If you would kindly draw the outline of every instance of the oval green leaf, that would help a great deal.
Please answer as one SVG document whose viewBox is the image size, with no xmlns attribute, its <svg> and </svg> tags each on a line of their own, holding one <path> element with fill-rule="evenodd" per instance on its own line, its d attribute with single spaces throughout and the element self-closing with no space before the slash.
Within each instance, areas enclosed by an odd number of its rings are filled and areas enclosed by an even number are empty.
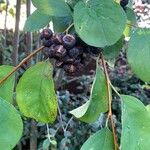
<svg viewBox="0 0 150 150">
<path fill-rule="evenodd" d="M 150 84 L 150 30 L 148 29 L 137 29 L 132 36 L 129 42 L 129 44 L 127 54 L 128 61 L 131 67 L 131 68 L 136 75 L 141 79 L 146 82 L 149 82 Z"/>
<path fill-rule="evenodd" d="M 104 54 L 105 59 L 111 60 L 116 58 L 119 54 L 119 53 L 121 50 L 123 46 L 124 42 L 124 36 L 123 36 L 117 41 L 118 42 L 111 46 L 104 47 L 103 52 L 103 56 Z"/>
<path fill-rule="evenodd" d="M 110 130 L 106 128 L 104 128 L 102 129 L 96 133 L 91 136 L 83 145 L 81 148 L 81 150 L 101 150 L 99 149 L 104 150 L 114 150 L 113 138 L 112 134 Z"/>
<path fill-rule="evenodd" d="M 146 106 L 147 111 L 150 113 L 150 104 Z"/>
<path fill-rule="evenodd" d="M 53 123 L 55 120 L 57 113 L 57 104 L 56 95 L 54 89 L 54 85 L 52 76 L 53 72 L 53 70 L 51 64 L 48 62 L 40 62 L 33 66 L 28 69 L 21 78 L 17 86 L 16 91 L 16 97 L 18 105 L 21 111 L 26 117 L 30 117 L 35 119 L 40 122 L 47 123 Z"/>
<path fill-rule="evenodd" d="M 85 103 L 85 104 L 75 109 L 70 112 L 72 114 L 77 118 L 82 121 L 87 123 L 91 123 L 96 121 L 100 115 L 100 113 L 108 111 L 108 96 L 106 82 L 105 76 L 103 72 L 100 68 L 101 67 L 97 66 L 96 75 L 95 79 L 92 86 L 90 100 Z"/>
<path fill-rule="evenodd" d="M 67 2 L 72 9 L 74 8 L 74 6 L 81 0 L 67 0 Z"/>
<path fill-rule="evenodd" d="M 122 127 L 121 146 L 121 150 L 137 150 L 135 149 L 144 150 L 149 150 L 150 146 L 150 141 L 147 139 L 150 139 L 150 132 L 149 134 L 150 128 L 150 115 L 143 103 L 141 102 L 136 98 L 132 96 L 123 95 L 122 97 L 121 95 L 122 101 Z"/>
<path fill-rule="evenodd" d="M 35 10 L 27 19 L 25 23 L 24 30 L 27 31 L 37 31 L 42 28 L 44 28 L 47 24 L 48 26 L 48 24 L 51 20 L 51 16 L 44 14 L 42 14 L 39 10 Z"/>
<path fill-rule="evenodd" d="M 71 13 L 69 6 L 66 4 L 64 0 L 32 0 L 33 4 L 41 13 L 46 14 L 51 16 L 62 17 L 70 15 Z"/>
<path fill-rule="evenodd" d="M 83 41 L 90 45 L 97 47 L 103 47 L 115 44 L 119 39 L 122 35 L 125 28 L 126 22 L 126 15 L 120 5 L 116 3 L 111 0 L 87 0 L 89 1 L 84 0 L 77 3 L 74 9 L 74 23 L 76 31 L 79 35 Z"/>
<path fill-rule="evenodd" d="M 15 75 L 13 75 L 7 79 L 4 83 L 0 85 L 0 97 L 9 102 L 12 103 L 13 99 L 13 94 L 15 79 Z M 8 74 L 8 72 L 9 74 L 11 70 L 12 72 L 13 66 L 2 65 L 1 67 L 0 65 L 0 80 L 7 76 Z"/>
<path fill-rule="evenodd" d="M 54 32 L 64 32 L 72 22 L 72 17 L 68 16 L 66 17 L 53 17 L 52 19 Z"/>
<path fill-rule="evenodd" d="M 15 108 L 9 103 L 7 101 L 0 98 L 0 123 L 0 149 L 3 150 L 9 150 L 13 149 L 20 139 L 22 135 L 23 129 L 23 125 L 22 120 L 19 114 Z"/>
</svg>

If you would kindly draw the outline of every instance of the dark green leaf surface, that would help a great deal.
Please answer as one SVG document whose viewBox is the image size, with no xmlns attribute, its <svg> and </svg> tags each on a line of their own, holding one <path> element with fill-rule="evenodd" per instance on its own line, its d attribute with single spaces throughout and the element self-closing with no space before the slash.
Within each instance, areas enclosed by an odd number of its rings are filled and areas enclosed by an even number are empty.
<svg viewBox="0 0 150 150">
<path fill-rule="evenodd" d="M 33 3 L 36 8 L 38 8 L 41 13 L 46 14 L 52 16 L 62 17 L 70 15 L 71 13 L 69 6 L 66 4 L 64 0 L 32 0 Z"/>
<path fill-rule="evenodd" d="M 131 68 L 136 75 L 141 79 L 146 82 L 149 82 L 150 84 L 150 30 L 148 29 L 137 29 L 132 36 L 129 42 L 129 44 L 127 54 L 128 61 L 131 67 Z"/>
<path fill-rule="evenodd" d="M 121 146 L 121 150 L 149 150 L 150 146 L 150 140 L 147 139 L 150 139 L 150 115 L 143 103 L 134 97 L 125 95 L 123 95 L 122 97 L 121 95 L 122 101 L 122 127 Z"/>
<path fill-rule="evenodd" d="M 114 59 L 119 55 L 119 51 L 120 53 L 122 46 L 123 48 L 124 40 L 124 36 L 123 36 L 119 39 L 120 40 L 116 42 L 118 43 L 113 44 L 115 45 L 105 47 L 103 50 L 103 54 L 105 58 L 105 59 L 112 60 L 110 59 Z"/>
<path fill-rule="evenodd" d="M 24 30 L 27 31 L 37 31 L 42 28 L 44 28 L 47 24 L 48 26 L 48 24 L 51 20 L 51 16 L 44 14 L 42 14 L 39 10 L 35 10 L 31 15 L 31 16 L 28 17 L 25 23 Z"/>
<path fill-rule="evenodd" d="M 91 136 L 83 145 L 81 148 L 81 150 L 114 150 L 113 138 L 112 134 L 109 129 L 105 128 L 102 129 L 96 133 Z"/>
<path fill-rule="evenodd" d="M 73 9 L 77 2 L 82 1 L 80 0 L 67 0 L 67 2 L 72 9 Z"/>
<path fill-rule="evenodd" d="M 53 20 L 53 28 L 55 32 L 64 32 L 67 28 L 72 22 L 72 17 L 68 16 L 66 17 L 53 17 L 52 22 Z"/>
<path fill-rule="evenodd" d="M 13 99 L 13 92 L 14 88 L 15 76 L 13 75 L 2 84 L 0 86 L 0 97 L 11 103 L 12 103 Z M 0 66 L 0 80 L 7 76 L 8 74 L 13 68 L 12 66 L 11 66 L 4 65 Z"/>
<path fill-rule="evenodd" d="M 97 67 L 95 80 L 92 87 L 91 92 L 90 100 L 86 103 L 80 107 L 79 107 L 75 109 L 70 112 L 72 114 L 77 118 L 84 122 L 89 123 L 96 121 L 100 115 L 100 113 L 105 112 L 108 110 L 108 98 L 106 82 L 104 73 L 103 72 L 98 65 Z"/>
<path fill-rule="evenodd" d="M 11 104 L 0 98 L 0 129 L 0 149 L 3 150 L 12 150 L 18 142 L 22 135 L 23 129 L 23 124 L 20 116 L 16 109 Z"/>
<path fill-rule="evenodd" d="M 51 64 L 48 62 L 40 62 L 35 65 L 29 68 L 24 74 L 21 78 L 17 86 L 16 93 L 17 102 L 21 111 L 25 116 L 33 118 L 40 122 L 48 123 L 48 122 L 52 123 L 55 119 L 57 114 L 57 104 L 56 97 L 54 89 L 54 85 L 52 76 L 53 72 Z"/>
<path fill-rule="evenodd" d="M 126 15 L 122 8 L 121 8 L 119 4 L 116 3 L 111 0 L 84 0 L 77 3 L 74 9 L 74 23 L 76 31 L 79 35 L 83 41 L 90 45 L 98 47 L 103 47 L 115 44 L 119 39 L 122 35 L 125 28 L 126 22 Z"/>
</svg>

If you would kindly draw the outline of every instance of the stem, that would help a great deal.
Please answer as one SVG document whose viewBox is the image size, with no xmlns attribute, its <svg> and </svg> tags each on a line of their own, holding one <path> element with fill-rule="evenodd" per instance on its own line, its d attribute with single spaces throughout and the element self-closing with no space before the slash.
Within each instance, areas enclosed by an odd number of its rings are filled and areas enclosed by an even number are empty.
<svg viewBox="0 0 150 150">
<path fill-rule="evenodd" d="M 102 65 L 103 67 L 106 80 L 108 94 L 109 108 L 108 117 L 108 121 L 110 119 L 112 130 L 114 142 L 115 150 L 118 150 L 119 148 L 117 141 L 117 137 L 115 131 L 115 125 L 113 121 L 112 109 L 111 104 L 112 106 L 112 96 L 110 84 L 110 81 L 107 69 L 105 60 L 104 59 L 102 53 L 101 55 Z"/>
<path fill-rule="evenodd" d="M 139 28 L 141 28 L 136 25 L 135 25 L 128 23 L 126 24 L 132 27 Z"/>
<path fill-rule="evenodd" d="M 71 117 L 66 125 L 65 129 L 64 129 L 66 132 L 70 124 L 73 119 L 73 117 Z"/>
<path fill-rule="evenodd" d="M 46 125 L 47 129 L 47 135 L 48 137 L 50 143 L 51 141 L 49 131 L 49 127 L 47 123 Z"/>
<path fill-rule="evenodd" d="M 63 32 L 67 34 L 68 34 L 69 30 L 74 26 L 74 23 L 73 23 L 71 24 L 70 24 L 68 28 Z"/>
<path fill-rule="evenodd" d="M 0 79 L 0 84 L 4 83 L 14 72 L 15 74 L 15 70 L 16 71 L 26 62 L 36 54 L 41 51 L 44 47 L 45 46 L 43 46 L 39 48 L 25 58 L 15 67 L 14 68 L 6 77 L 1 80 Z"/>
<path fill-rule="evenodd" d="M 61 125 L 64 133 L 65 129 L 63 123 L 62 114 L 59 106 L 58 104 L 58 109 L 60 121 L 60 122 Z"/>
<path fill-rule="evenodd" d="M 119 93 L 112 84 L 110 80 L 109 79 L 109 83 L 114 92 L 120 97 L 121 97 Z"/>
</svg>

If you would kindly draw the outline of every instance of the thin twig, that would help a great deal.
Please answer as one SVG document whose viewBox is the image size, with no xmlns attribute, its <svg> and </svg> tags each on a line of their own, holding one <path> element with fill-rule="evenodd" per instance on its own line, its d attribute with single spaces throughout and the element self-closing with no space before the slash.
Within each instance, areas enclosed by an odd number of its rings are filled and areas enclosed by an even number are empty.
<svg viewBox="0 0 150 150">
<path fill-rule="evenodd" d="M 60 122 L 64 133 L 65 129 L 63 123 L 62 114 L 59 106 L 58 104 L 58 109 L 60 121 Z"/>
<path fill-rule="evenodd" d="M 112 84 L 110 80 L 109 79 L 109 83 L 114 92 L 120 97 L 121 97 L 120 94 L 115 88 Z"/>
<path fill-rule="evenodd" d="M 10 76 L 14 73 L 26 62 L 36 54 L 41 51 L 41 50 L 45 47 L 43 46 L 39 48 L 25 58 L 15 67 L 14 68 L 6 77 L 1 80 L 0 79 L 0 84 L 4 83 Z"/>
<path fill-rule="evenodd" d="M 74 26 L 74 23 L 70 24 L 68 28 L 63 32 L 68 34 L 69 30 Z"/>
<path fill-rule="evenodd" d="M 66 125 L 65 129 L 63 130 L 67 131 L 68 127 L 73 119 L 73 117 L 71 117 Z"/>
<path fill-rule="evenodd" d="M 110 84 L 110 81 L 107 69 L 105 60 L 104 59 L 102 54 L 101 53 L 101 58 L 103 67 L 106 80 L 107 85 L 108 97 L 109 105 L 108 120 L 110 119 L 111 123 L 113 136 L 115 149 L 116 150 L 120 149 L 119 148 L 117 141 L 117 139 L 115 131 L 115 125 L 113 120 L 112 111 L 112 105 L 111 107 L 112 103 L 112 96 Z"/>
<path fill-rule="evenodd" d="M 141 28 L 139 27 L 138 26 L 133 24 L 127 23 L 127 25 L 137 28 Z"/>
<path fill-rule="evenodd" d="M 51 142 L 49 131 L 49 127 L 47 123 L 46 125 L 47 129 L 47 135 L 50 142 Z"/>
</svg>

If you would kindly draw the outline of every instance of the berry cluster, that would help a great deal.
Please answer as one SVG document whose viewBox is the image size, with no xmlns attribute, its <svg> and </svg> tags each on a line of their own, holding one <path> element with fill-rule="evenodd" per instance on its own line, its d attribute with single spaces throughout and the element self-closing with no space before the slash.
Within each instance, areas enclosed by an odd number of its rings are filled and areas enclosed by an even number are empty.
<svg viewBox="0 0 150 150">
<path fill-rule="evenodd" d="M 129 0 L 121 0 L 120 3 L 121 7 L 125 10 L 126 10 L 126 7 L 129 2 Z"/>
<path fill-rule="evenodd" d="M 100 52 L 101 51 L 97 48 L 93 47 L 87 45 L 77 37 L 75 35 L 71 34 L 58 33 L 54 33 L 49 29 L 44 29 L 42 32 L 40 37 L 43 43 L 43 46 L 45 46 L 46 52 L 49 58 L 54 58 L 55 60 L 55 66 L 59 68 L 63 68 L 68 74 L 73 74 L 77 72 L 81 72 L 84 69 L 86 56 L 91 53 L 95 55 L 99 54 Z"/>
</svg>

